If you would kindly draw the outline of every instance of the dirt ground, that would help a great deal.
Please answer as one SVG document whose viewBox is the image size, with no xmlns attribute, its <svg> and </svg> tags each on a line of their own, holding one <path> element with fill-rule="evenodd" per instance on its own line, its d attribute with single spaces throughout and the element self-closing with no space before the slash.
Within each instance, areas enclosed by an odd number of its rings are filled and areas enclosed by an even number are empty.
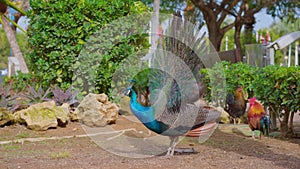
<svg viewBox="0 0 300 169">
<path fill-rule="evenodd" d="M 131 158 L 118 156 L 103 149 L 92 141 L 89 137 L 75 137 L 75 135 L 81 135 L 86 134 L 83 129 L 81 124 L 76 122 L 72 122 L 65 128 L 59 128 L 46 131 L 32 131 L 23 126 L 16 125 L 0 128 L 0 169 L 8 169 L 26 168 L 30 169 L 41 168 L 47 169 L 56 168 L 84 168 L 82 169 L 105 168 L 113 169 L 122 168 L 162 168 L 166 169 L 171 168 L 198 168 L 259 168 L 269 169 L 290 168 L 300 168 L 300 139 L 263 138 L 262 140 L 256 139 L 254 140 L 250 137 L 244 135 L 239 132 L 240 128 L 248 129 L 246 125 L 229 125 L 227 124 L 219 125 L 212 136 L 205 143 L 199 144 L 196 139 L 186 138 L 181 141 L 178 147 L 189 148 L 194 148 L 196 153 L 177 154 L 171 158 L 167 158 L 163 156 L 156 156 L 149 158 Z M 33 142 L 27 141 L 20 143 L 4 143 L 7 141 L 18 139 L 41 138 L 40 137 L 47 139 Z M 121 117 L 114 126 L 118 128 L 121 124 L 124 128 L 124 122 Z M 72 136 L 69 138 L 60 139 L 64 136 Z M 46 140 L 55 137 L 59 139 Z M 131 123 L 126 127 L 132 127 Z"/>
</svg>

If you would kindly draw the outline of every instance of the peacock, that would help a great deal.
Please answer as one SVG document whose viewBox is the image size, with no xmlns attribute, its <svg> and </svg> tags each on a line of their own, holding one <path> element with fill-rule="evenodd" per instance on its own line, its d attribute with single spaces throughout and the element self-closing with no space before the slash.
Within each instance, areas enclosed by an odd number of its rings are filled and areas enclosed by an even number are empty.
<svg viewBox="0 0 300 169">
<path fill-rule="evenodd" d="M 186 21 L 182 20 L 180 13 L 176 13 L 170 23 L 167 35 L 160 38 L 158 46 L 151 60 L 151 65 L 146 76 L 144 75 L 140 77 L 136 76 L 129 87 L 126 89 L 124 94 L 130 97 L 130 108 L 134 115 L 150 130 L 156 133 L 170 138 L 170 145 L 165 156 L 174 156 L 175 148 L 179 141 L 180 136 L 198 137 L 207 134 L 211 134 L 216 127 L 219 119 L 220 113 L 216 108 L 198 103 L 207 89 L 201 79 L 203 78 L 199 72 L 201 69 L 206 67 L 205 58 L 198 57 L 200 53 L 206 56 L 213 50 L 207 46 L 207 42 L 203 40 L 204 36 L 200 29 L 195 30 L 195 26 L 190 24 Z M 146 78 L 146 90 L 150 93 L 148 97 L 150 104 L 143 104 L 139 102 L 138 93 L 140 88 L 138 85 L 142 77 L 144 82 Z"/>
</svg>

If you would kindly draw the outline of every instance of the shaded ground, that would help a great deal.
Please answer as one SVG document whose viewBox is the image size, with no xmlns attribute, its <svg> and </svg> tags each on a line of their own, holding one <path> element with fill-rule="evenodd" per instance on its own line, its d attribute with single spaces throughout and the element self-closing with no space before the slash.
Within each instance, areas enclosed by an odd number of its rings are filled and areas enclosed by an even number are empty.
<svg viewBox="0 0 300 169">
<path fill-rule="evenodd" d="M 202 144 L 198 144 L 197 140 L 190 138 L 185 138 L 179 145 L 179 147 L 193 147 L 198 153 L 190 154 L 176 154 L 173 158 L 169 159 L 162 156 L 157 156 L 149 158 L 137 159 L 122 157 L 115 155 L 104 150 L 98 146 L 88 137 L 79 138 L 75 137 L 66 139 L 48 140 L 36 142 L 12 143 L 0 145 L 0 168 L 28 168 L 32 169 L 37 168 L 110 168 L 114 169 L 121 168 L 208 168 L 264 168 L 268 169 L 281 168 L 299 168 L 300 164 L 300 139 L 285 139 L 265 138 L 261 140 L 258 139 L 254 140 L 250 137 L 244 136 L 242 130 L 249 129 L 244 125 L 220 125 L 211 138 Z M 40 132 L 28 130 L 23 126 L 18 125 L 0 128 L 0 142 L 16 139 L 41 137 L 50 138 L 57 136 L 69 136 L 85 134 L 80 123 L 71 123 L 65 128 L 61 128 Z M 141 126 L 132 126 L 136 124 L 125 124 L 121 117 L 113 127 L 129 127 L 144 128 Z"/>
</svg>

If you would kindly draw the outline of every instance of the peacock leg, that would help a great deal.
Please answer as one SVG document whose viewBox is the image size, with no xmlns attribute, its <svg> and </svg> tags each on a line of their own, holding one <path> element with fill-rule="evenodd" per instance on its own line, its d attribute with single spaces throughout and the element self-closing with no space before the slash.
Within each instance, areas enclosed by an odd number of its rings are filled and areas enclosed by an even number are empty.
<svg viewBox="0 0 300 169">
<path fill-rule="evenodd" d="M 170 137 L 170 141 L 171 139 L 170 143 L 170 147 L 168 149 L 166 156 L 168 156 L 169 157 L 174 155 L 175 148 L 179 141 L 179 137 L 175 136 L 177 137 Z"/>
<path fill-rule="evenodd" d="M 252 132 L 252 138 L 255 139 L 254 133 L 254 129 Z"/>
<path fill-rule="evenodd" d="M 169 137 L 170 139 L 170 145 L 167 152 L 166 156 L 170 156 L 172 150 L 172 146 L 174 138 L 173 137 Z"/>
<path fill-rule="evenodd" d="M 175 137 L 173 141 L 172 149 L 171 156 L 175 155 L 174 154 L 175 148 L 176 146 L 179 142 L 179 137 Z"/>
</svg>

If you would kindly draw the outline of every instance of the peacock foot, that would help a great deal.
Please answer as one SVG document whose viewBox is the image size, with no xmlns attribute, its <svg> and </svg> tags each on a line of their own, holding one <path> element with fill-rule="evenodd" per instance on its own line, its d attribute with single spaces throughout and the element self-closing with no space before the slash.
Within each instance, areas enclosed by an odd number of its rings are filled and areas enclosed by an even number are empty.
<svg viewBox="0 0 300 169">
<path fill-rule="evenodd" d="M 171 149 L 169 149 L 164 157 L 169 158 L 173 157 L 174 155 L 174 154 L 178 153 L 176 154 L 192 153 L 196 153 L 197 152 L 193 149 L 195 148 L 177 148 L 173 150 Z"/>
<path fill-rule="evenodd" d="M 195 153 L 197 152 L 193 149 L 195 148 L 178 148 L 173 151 L 176 153 L 181 153 L 179 154 L 186 153 Z"/>
</svg>

